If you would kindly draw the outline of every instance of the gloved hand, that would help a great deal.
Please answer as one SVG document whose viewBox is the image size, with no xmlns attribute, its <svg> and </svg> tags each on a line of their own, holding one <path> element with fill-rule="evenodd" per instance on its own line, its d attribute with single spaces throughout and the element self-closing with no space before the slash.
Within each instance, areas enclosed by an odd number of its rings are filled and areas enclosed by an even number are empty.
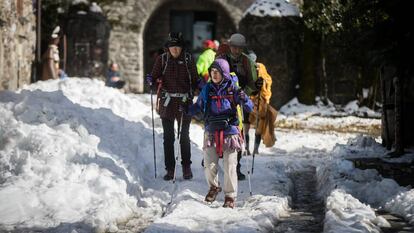
<svg viewBox="0 0 414 233">
<path fill-rule="evenodd" d="M 262 87 L 264 83 L 264 82 L 263 78 L 259 77 L 258 78 L 255 83 L 256 88 L 260 90 Z"/>
<path fill-rule="evenodd" d="M 244 91 L 240 91 L 239 93 L 239 97 L 242 101 L 246 102 L 246 101 L 248 97 L 246 93 Z"/>
<path fill-rule="evenodd" d="M 151 74 L 147 74 L 145 78 L 146 83 L 151 87 L 152 87 L 153 83 L 153 78 Z"/>
</svg>

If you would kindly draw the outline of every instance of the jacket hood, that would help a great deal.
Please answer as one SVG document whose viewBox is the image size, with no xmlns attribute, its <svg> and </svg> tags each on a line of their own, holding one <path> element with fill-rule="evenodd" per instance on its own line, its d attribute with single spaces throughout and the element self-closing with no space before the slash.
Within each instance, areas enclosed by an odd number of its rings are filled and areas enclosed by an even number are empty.
<svg viewBox="0 0 414 233">
<path fill-rule="evenodd" d="M 209 69 L 209 73 L 211 72 L 211 68 L 215 68 L 219 70 L 222 75 L 224 79 L 231 80 L 229 64 L 225 59 L 219 58 L 212 63 L 212 64 Z"/>
</svg>

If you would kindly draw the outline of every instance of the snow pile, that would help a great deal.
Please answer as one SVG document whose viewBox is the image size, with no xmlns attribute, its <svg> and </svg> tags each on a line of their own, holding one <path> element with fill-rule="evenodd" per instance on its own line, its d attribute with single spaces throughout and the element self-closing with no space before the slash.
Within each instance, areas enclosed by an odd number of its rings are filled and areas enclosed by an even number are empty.
<svg viewBox="0 0 414 233">
<path fill-rule="evenodd" d="M 326 198 L 326 206 L 328 211 L 325 218 L 325 228 L 324 232 L 379 232 L 379 227 L 386 227 L 389 223 L 382 218 L 375 217 L 375 212 L 370 207 L 383 209 L 402 216 L 413 223 L 414 205 L 414 190 L 399 186 L 394 180 L 381 177 L 376 170 L 370 169 L 362 170 L 354 168 L 353 163 L 346 160 L 341 160 L 345 157 L 359 157 L 384 155 L 384 149 L 373 139 L 368 137 L 358 136 L 348 141 L 347 145 L 337 145 L 332 152 L 335 159 L 329 163 L 319 167 L 317 172 L 320 195 Z M 365 206 L 359 202 L 365 203 L 371 206 Z"/>
<path fill-rule="evenodd" d="M 357 100 L 352 101 L 345 105 L 345 107 L 341 107 L 335 106 L 335 104 L 328 100 L 328 104 L 324 104 L 318 96 L 316 99 L 316 105 L 307 105 L 300 103 L 296 97 L 280 108 L 279 112 L 287 116 L 297 115 L 298 116 L 307 117 L 315 115 L 326 117 L 343 117 L 352 115 L 361 117 L 380 118 L 382 113 L 376 112 L 366 107 L 359 107 Z"/>
<path fill-rule="evenodd" d="M 272 229 L 280 216 L 287 215 L 290 183 L 281 163 L 271 158 L 265 158 L 255 161 L 255 166 L 260 172 L 252 176 L 253 197 L 249 195 L 248 182 L 240 182 L 236 209 L 221 208 L 224 198 L 223 192 L 209 207 L 203 200 L 208 190 L 201 165 L 203 130 L 200 126 L 192 124 L 190 130 L 194 179 L 187 181 L 182 180 L 181 163 L 177 164 L 177 182 L 173 184 L 162 179 L 164 165 L 161 122 L 157 115 L 155 121 L 158 178 L 154 179 L 150 100 L 148 95 L 125 95 L 115 89 L 105 87 L 103 82 L 97 80 L 70 78 L 63 80 L 51 80 L 34 84 L 16 92 L 4 91 L 0 93 L 0 190 L 0 230 L 15 230 L 67 232 L 118 232 L 139 232 L 145 229 L 149 232 L 182 231 L 209 231 L 213 228 L 222 231 L 254 232 Z M 251 158 L 242 160 L 243 171 L 251 162 Z"/>
<path fill-rule="evenodd" d="M 366 133 L 372 135 L 380 135 L 381 129 L 381 119 L 365 118 L 365 116 L 372 117 L 379 117 L 381 113 L 377 113 L 370 110 L 370 114 L 366 113 L 366 108 L 361 108 L 355 109 L 350 107 L 346 110 L 338 108 L 331 102 L 324 104 L 318 97 L 317 100 L 316 105 L 306 105 L 299 103 L 298 99 L 294 98 L 281 108 L 278 115 L 276 123 L 277 126 L 283 128 L 306 129 L 326 131 L 351 132 Z M 360 117 L 364 115 L 364 119 Z"/>
<path fill-rule="evenodd" d="M 368 157 L 373 158 L 382 157 L 388 153 L 386 149 L 377 142 L 374 138 L 360 134 L 359 133 L 356 137 L 349 139 L 347 143 L 340 145 L 336 145 L 333 150 L 333 154 L 335 157 L 350 158 L 356 157 L 359 158 L 364 157 Z"/>
<path fill-rule="evenodd" d="M 143 159 L 142 155 L 151 153 L 151 131 L 140 121 L 147 112 L 143 104 L 122 94 L 116 90 L 105 87 L 102 82 L 88 79 L 68 79 L 40 82 L 16 93 L 5 91 L 0 93 L 0 164 L 0 181 L 2 185 L 0 191 L 0 225 L 8 230 L 17 227 L 47 228 L 57 227 L 62 223 L 77 225 L 85 224 L 97 229 L 109 229 L 116 230 L 118 222 L 124 222 L 132 218 L 150 219 L 162 213 L 163 193 L 149 189 L 144 192 L 142 186 L 148 182 L 150 175 L 143 174 L 153 172 L 151 158 Z M 144 210 L 139 206 L 152 205 L 150 210 Z"/>
<path fill-rule="evenodd" d="M 245 12 L 243 16 L 244 17 L 249 14 L 255 16 L 262 17 L 266 16 L 275 17 L 296 16 L 300 18 L 301 14 L 297 6 L 289 2 L 289 0 L 256 0 Z"/>
<path fill-rule="evenodd" d="M 392 199 L 386 203 L 385 208 L 390 211 L 399 215 L 404 216 L 409 220 L 410 224 L 414 225 L 414 189 L 413 189 L 406 191 L 402 192 L 397 195 Z"/>
<path fill-rule="evenodd" d="M 326 208 L 327 210 L 325 216 L 324 233 L 351 232 L 362 232 L 381 233 L 380 226 L 389 226 L 389 223 L 381 217 L 377 217 L 374 211 L 368 206 L 363 204 L 358 200 L 352 196 L 340 190 L 334 190 L 327 199 L 326 204 Z M 348 224 L 352 222 L 352 225 Z"/>
<path fill-rule="evenodd" d="M 345 105 L 345 106 L 343 109 L 345 112 L 351 115 L 354 115 L 362 117 L 366 117 L 379 118 L 381 117 L 381 113 L 380 112 L 376 112 L 365 106 L 361 107 L 358 105 L 358 101 L 356 100 L 354 100 Z"/>
<path fill-rule="evenodd" d="M 72 0 L 72 5 L 84 4 L 89 5 L 89 1 L 87 0 Z"/>
</svg>

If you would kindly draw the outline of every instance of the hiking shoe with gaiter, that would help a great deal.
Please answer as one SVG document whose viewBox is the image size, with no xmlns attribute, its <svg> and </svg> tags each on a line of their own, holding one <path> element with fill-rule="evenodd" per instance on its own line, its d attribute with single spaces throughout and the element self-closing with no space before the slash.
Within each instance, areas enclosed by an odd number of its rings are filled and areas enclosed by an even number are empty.
<svg viewBox="0 0 414 233">
<path fill-rule="evenodd" d="M 173 179 L 174 177 L 174 170 L 170 169 L 169 170 L 168 168 L 167 173 L 163 178 L 164 180 L 168 181 Z"/>
<path fill-rule="evenodd" d="M 219 192 L 221 192 L 221 187 L 216 187 L 212 186 L 214 187 L 210 187 L 210 189 L 208 193 L 205 198 L 205 201 L 208 202 L 214 202 Z"/>
<path fill-rule="evenodd" d="M 241 174 L 240 168 L 237 168 L 237 176 L 238 180 L 245 180 L 246 178 L 246 177 L 242 172 Z"/>
<path fill-rule="evenodd" d="M 235 202 L 234 198 L 226 196 L 225 195 L 225 199 L 223 207 L 226 208 L 234 208 L 235 206 Z"/>
<path fill-rule="evenodd" d="M 192 171 L 190 165 L 185 165 L 187 166 L 183 166 L 183 178 L 186 180 L 192 179 L 193 177 Z"/>
</svg>

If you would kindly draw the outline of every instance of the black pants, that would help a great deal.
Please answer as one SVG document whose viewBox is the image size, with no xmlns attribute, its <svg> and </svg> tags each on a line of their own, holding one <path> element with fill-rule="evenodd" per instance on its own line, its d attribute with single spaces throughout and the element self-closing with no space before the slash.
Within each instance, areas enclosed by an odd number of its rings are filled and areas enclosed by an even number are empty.
<svg viewBox="0 0 414 233">
<path fill-rule="evenodd" d="M 174 120 L 162 118 L 162 123 L 164 134 L 164 152 L 165 166 L 166 170 L 173 170 L 175 166 L 174 145 L 175 139 L 174 124 Z M 181 132 L 180 139 L 181 159 L 181 163 L 183 166 L 191 164 L 191 151 L 189 135 L 189 128 L 191 120 L 183 119 L 182 127 L 180 127 Z"/>
</svg>

